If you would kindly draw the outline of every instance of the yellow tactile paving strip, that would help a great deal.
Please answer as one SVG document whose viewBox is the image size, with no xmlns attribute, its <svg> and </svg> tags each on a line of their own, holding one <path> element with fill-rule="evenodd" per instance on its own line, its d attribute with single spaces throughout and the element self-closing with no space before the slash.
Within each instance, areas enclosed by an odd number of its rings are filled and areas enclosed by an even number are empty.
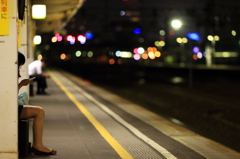
<svg viewBox="0 0 240 159">
<path fill-rule="evenodd" d="M 92 91 L 93 92 L 97 92 L 101 97 L 102 98 L 109 101 L 117 101 L 117 106 L 146 123 L 154 127 L 166 135 L 178 141 L 208 159 L 240 159 L 240 153 L 237 152 L 227 147 L 216 142 L 199 135 L 196 133 L 172 122 L 158 115 L 143 108 L 138 105 L 132 103 L 99 87 L 92 85 L 93 84 L 90 85 L 84 81 L 79 78 L 77 78 L 77 82 L 78 81 L 80 85 L 88 85 L 88 89 Z"/>
</svg>

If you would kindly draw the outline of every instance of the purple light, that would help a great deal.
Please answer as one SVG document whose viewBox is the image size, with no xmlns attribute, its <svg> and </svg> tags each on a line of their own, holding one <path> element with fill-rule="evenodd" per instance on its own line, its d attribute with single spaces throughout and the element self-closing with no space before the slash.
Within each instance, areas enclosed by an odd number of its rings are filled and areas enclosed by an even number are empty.
<svg viewBox="0 0 240 159">
<path fill-rule="evenodd" d="M 200 53 L 200 51 L 199 47 L 194 47 L 193 49 L 193 53 L 197 54 L 199 51 Z"/>
<path fill-rule="evenodd" d="M 141 58 L 139 54 L 134 54 L 134 60 L 140 60 L 140 58 Z"/>
</svg>

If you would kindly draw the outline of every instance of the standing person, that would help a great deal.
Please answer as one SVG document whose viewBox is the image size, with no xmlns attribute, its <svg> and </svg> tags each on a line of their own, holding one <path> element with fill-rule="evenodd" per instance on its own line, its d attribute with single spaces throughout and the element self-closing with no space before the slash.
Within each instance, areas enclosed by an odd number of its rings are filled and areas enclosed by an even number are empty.
<svg viewBox="0 0 240 159">
<path fill-rule="evenodd" d="M 45 60 L 37 60 L 33 61 L 33 62 L 29 64 L 28 69 L 28 73 L 30 78 L 37 77 L 33 80 L 37 81 L 37 94 L 40 95 L 46 95 L 49 94 L 45 92 L 45 90 L 47 87 L 47 85 L 46 78 L 51 77 L 47 74 L 45 74 L 42 72 L 42 68 L 46 66 L 46 64 Z"/>
<path fill-rule="evenodd" d="M 30 151 L 36 155 L 54 155 L 58 152 L 57 151 L 50 148 L 48 148 L 44 146 L 42 141 L 43 129 L 45 113 L 43 108 L 39 106 L 25 105 L 18 105 L 18 111 L 19 119 L 27 119 L 32 118 L 34 119 L 33 124 L 33 144 Z M 25 58 L 23 54 L 18 52 L 18 77 L 21 77 L 19 71 L 21 67 L 25 62 Z M 33 79 L 23 79 L 18 85 L 18 89 L 19 89 L 23 86 L 27 86 Z"/>
</svg>

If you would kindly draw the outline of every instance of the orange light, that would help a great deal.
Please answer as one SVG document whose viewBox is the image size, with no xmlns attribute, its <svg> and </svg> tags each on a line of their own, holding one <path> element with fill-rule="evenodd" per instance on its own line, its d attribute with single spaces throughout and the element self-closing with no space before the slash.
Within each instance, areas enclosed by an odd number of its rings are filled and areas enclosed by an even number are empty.
<svg viewBox="0 0 240 159">
<path fill-rule="evenodd" d="M 60 55 L 60 59 L 62 60 L 66 59 L 66 53 L 65 55 L 64 53 Z"/>
<path fill-rule="evenodd" d="M 152 47 L 154 53 L 155 51 L 156 53 L 157 49 L 156 47 Z"/>
<path fill-rule="evenodd" d="M 107 61 L 107 57 L 108 56 L 104 55 L 102 56 L 101 57 L 102 62 L 103 61 Z"/>
<path fill-rule="evenodd" d="M 197 54 L 194 54 L 193 57 L 194 60 L 197 60 L 198 58 Z"/>
<path fill-rule="evenodd" d="M 117 60 L 118 64 L 122 64 L 122 59 L 119 59 Z"/>
<path fill-rule="evenodd" d="M 109 59 L 109 64 L 113 65 L 115 62 L 115 60 L 113 59 Z"/>
<path fill-rule="evenodd" d="M 153 47 L 148 47 L 147 50 L 149 52 L 153 52 Z"/>
<path fill-rule="evenodd" d="M 148 59 L 148 54 L 144 53 L 142 56 L 143 59 Z"/>
</svg>

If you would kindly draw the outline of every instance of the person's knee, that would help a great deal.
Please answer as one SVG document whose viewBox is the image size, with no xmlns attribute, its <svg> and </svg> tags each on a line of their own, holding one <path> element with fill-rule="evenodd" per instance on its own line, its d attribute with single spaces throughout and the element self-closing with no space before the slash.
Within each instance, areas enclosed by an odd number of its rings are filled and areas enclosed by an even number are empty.
<svg viewBox="0 0 240 159">
<path fill-rule="evenodd" d="M 37 109 L 38 114 L 43 114 L 44 116 L 45 112 L 44 109 L 42 107 L 38 106 L 36 106 L 36 111 Z"/>
<path fill-rule="evenodd" d="M 20 116 L 20 119 L 22 119 L 35 118 L 37 116 L 43 116 L 44 118 L 45 112 L 44 114 L 44 109 L 42 107 L 38 106 L 32 106 L 28 105 L 30 106 L 24 106 Z"/>
</svg>

